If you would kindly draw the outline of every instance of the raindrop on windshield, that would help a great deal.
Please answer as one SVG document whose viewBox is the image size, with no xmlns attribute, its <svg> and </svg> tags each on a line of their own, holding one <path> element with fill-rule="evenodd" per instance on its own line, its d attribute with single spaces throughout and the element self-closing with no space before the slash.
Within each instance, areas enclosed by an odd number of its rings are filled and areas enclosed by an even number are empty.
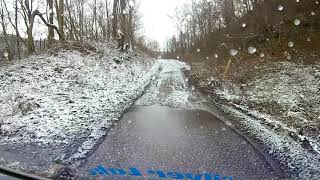
<svg viewBox="0 0 320 180">
<path fill-rule="evenodd" d="M 152 79 L 153 81 L 157 79 L 156 78 L 155 76 L 152 76 Z"/>
<path fill-rule="evenodd" d="M 198 47 L 197 52 L 199 53 L 201 51 Z"/>
<path fill-rule="evenodd" d="M 265 57 L 265 54 L 261 52 L 260 55 L 261 58 Z"/>
<path fill-rule="evenodd" d="M 230 127 L 230 126 L 234 126 L 233 125 L 230 121 L 226 121 L 225 124 Z"/>
<path fill-rule="evenodd" d="M 299 26 L 301 22 L 299 19 L 295 19 L 294 21 L 294 25 Z"/>
<path fill-rule="evenodd" d="M 294 44 L 291 40 L 289 43 L 288 41 L 288 45 L 290 48 L 294 47 Z"/>
<path fill-rule="evenodd" d="M 4 57 L 7 58 L 9 57 L 9 54 L 6 50 L 3 54 Z"/>
<path fill-rule="evenodd" d="M 238 54 L 238 51 L 234 49 L 230 49 L 229 54 L 232 56 L 234 56 Z"/>
<path fill-rule="evenodd" d="M 241 26 L 244 28 L 247 26 L 246 23 L 242 23 Z"/>
<path fill-rule="evenodd" d="M 316 14 L 313 10 L 311 13 L 312 16 L 315 16 Z"/>
<path fill-rule="evenodd" d="M 186 17 L 186 18 L 189 22 L 192 18 L 192 17 L 189 13 Z"/>
<path fill-rule="evenodd" d="M 285 8 L 281 5 L 278 5 L 278 10 L 281 11 Z"/>
<path fill-rule="evenodd" d="M 214 56 L 217 60 L 218 56 L 219 58 L 218 54 L 214 54 Z"/>
<path fill-rule="evenodd" d="M 287 55 L 287 59 L 290 60 L 291 60 L 291 54 L 288 53 Z"/>
<path fill-rule="evenodd" d="M 248 53 L 251 54 L 253 54 L 258 50 L 254 47 L 250 46 L 248 49 Z"/>
<path fill-rule="evenodd" d="M 129 6 L 132 7 L 134 6 L 134 2 L 131 0 L 129 2 Z"/>
</svg>

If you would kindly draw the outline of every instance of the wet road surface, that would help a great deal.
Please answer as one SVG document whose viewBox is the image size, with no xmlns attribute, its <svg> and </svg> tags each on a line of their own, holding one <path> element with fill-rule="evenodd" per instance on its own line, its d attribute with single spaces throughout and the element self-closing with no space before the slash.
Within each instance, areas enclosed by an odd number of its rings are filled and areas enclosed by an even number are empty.
<svg viewBox="0 0 320 180">
<path fill-rule="evenodd" d="M 167 174 L 170 171 L 182 173 L 186 179 L 186 173 L 199 174 L 211 173 L 222 176 L 230 176 L 234 179 L 276 179 L 278 175 L 259 152 L 241 136 L 210 113 L 197 110 L 183 110 L 154 105 L 152 106 L 138 106 L 131 108 L 110 132 L 99 146 L 78 169 L 77 174 L 86 178 L 103 179 L 136 179 L 134 176 L 121 176 L 103 175 L 90 176 L 89 170 L 100 165 L 109 168 L 119 168 L 127 171 L 131 167 L 138 168 L 142 176 L 138 179 L 162 179 L 172 177 Z M 150 170 L 161 170 L 165 174 L 150 173 Z"/>
</svg>

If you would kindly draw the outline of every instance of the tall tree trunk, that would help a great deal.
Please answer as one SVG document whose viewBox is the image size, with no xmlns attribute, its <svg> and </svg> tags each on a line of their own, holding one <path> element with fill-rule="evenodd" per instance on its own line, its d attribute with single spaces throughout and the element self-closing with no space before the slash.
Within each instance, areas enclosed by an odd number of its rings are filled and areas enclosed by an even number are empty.
<svg viewBox="0 0 320 180">
<path fill-rule="evenodd" d="M 28 23 L 27 32 L 28 37 L 27 40 L 27 47 L 28 53 L 29 55 L 35 52 L 35 48 L 33 34 L 34 17 L 35 17 L 34 13 L 32 13 L 32 7 L 33 5 L 31 1 L 31 5 L 28 0 L 26 1 L 25 2 L 25 6 L 27 10 L 27 15 L 28 21 L 27 19 Z"/>
<path fill-rule="evenodd" d="M 16 35 L 17 55 L 18 59 L 21 59 L 21 55 L 20 44 L 20 37 L 18 27 L 18 4 L 17 0 L 15 0 L 15 27 Z"/>
<path fill-rule="evenodd" d="M 110 38 L 111 31 L 111 27 L 109 26 L 111 26 L 110 22 L 110 18 L 108 6 L 108 0 L 106 0 L 106 9 L 107 23 L 107 40 L 111 39 Z"/>
<path fill-rule="evenodd" d="M 53 20 L 54 22 L 53 6 L 53 0 L 47 0 L 47 1 L 49 8 L 49 24 L 53 24 L 54 23 Z M 48 27 L 48 46 L 51 46 L 53 44 L 54 36 L 54 29 L 52 27 Z"/>
<path fill-rule="evenodd" d="M 57 13 L 58 19 L 58 23 L 59 29 L 60 35 L 61 33 L 60 41 L 64 41 L 65 40 L 64 25 L 64 0 L 59 0 L 59 4 L 57 5 L 59 10 L 58 11 L 58 15 Z"/>
<path fill-rule="evenodd" d="M 27 50 L 29 55 L 35 52 L 35 48 L 33 34 L 33 24 L 29 24 L 29 27 L 27 29 L 27 36 L 28 34 L 27 43 Z"/>
<path fill-rule="evenodd" d="M 117 10 L 118 8 L 119 0 L 114 0 L 113 5 L 113 12 L 112 27 L 112 31 L 113 37 L 116 37 L 117 36 L 117 32 L 118 18 L 117 14 L 118 14 Z"/>
</svg>

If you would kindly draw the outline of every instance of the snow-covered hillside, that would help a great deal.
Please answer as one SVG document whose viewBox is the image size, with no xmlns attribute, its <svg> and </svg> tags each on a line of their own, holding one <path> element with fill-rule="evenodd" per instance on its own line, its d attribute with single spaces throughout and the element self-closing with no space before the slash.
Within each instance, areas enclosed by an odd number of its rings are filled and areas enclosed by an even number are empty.
<svg viewBox="0 0 320 180">
<path fill-rule="evenodd" d="M 141 96 L 160 69 L 161 64 L 152 59 L 144 60 L 137 56 L 120 54 L 117 50 L 111 49 L 103 49 L 103 53 L 87 55 L 83 55 L 78 52 L 60 52 L 52 56 L 48 54 L 33 56 L 23 61 L 0 68 L 0 146 L 4 148 L 9 145 L 19 147 L 29 144 L 35 145 L 43 148 L 52 147 L 63 149 L 63 153 L 51 158 L 67 162 L 84 157 L 96 144 L 101 137 L 105 135 L 110 126 L 116 123 L 137 98 Z M 73 153 L 68 153 L 71 147 Z"/>
<path fill-rule="evenodd" d="M 301 178 L 314 178 L 320 176 L 320 165 L 319 161 L 320 157 L 320 128 L 319 124 L 320 120 L 320 66 L 316 64 L 312 65 L 306 65 L 289 62 L 279 62 L 277 63 L 270 63 L 266 65 L 256 66 L 254 73 L 244 75 L 252 79 L 243 84 L 230 83 L 213 78 L 204 79 L 198 84 L 206 91 L 214 94 L 214 103 L 219 102 L 221 109 L 233 119 L 232 123 L 242 127 L 245 132 L 250 134 L 255 138 L 262 143 L 264 148 L 277 159 L 287 168 L 290 174 L 295 174 Z"/>
</svg>

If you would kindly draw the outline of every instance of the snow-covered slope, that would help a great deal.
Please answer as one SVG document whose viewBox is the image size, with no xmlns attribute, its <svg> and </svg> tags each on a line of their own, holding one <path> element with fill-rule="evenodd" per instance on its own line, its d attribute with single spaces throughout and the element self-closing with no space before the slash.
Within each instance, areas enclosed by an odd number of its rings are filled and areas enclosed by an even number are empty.
<svg viewBox="0 0 320 180">
<path fill-rule="evenodd" d="M 9 147 L 19 147 L 31 144 L 43 148 L 59 149 L 60 154 L 53 154 L 49 160 L 59 159 L 65 162 L 71 162 L 72 160 L 82 158 L 94 147 L 101 137 L 105 135 L 110 126 L 120 119 L 122 115 L 132 104 L 138 98 L 142 95 L 154 77 L 160 71 L 160 64 L 151 59 L 143 61 L 130 56 L 125 60 L 121 60 L 121 55 L 115 50 L 109 49 L 105 49 L 105 55 L 101 57 L 97 55 L 90 55 L 84 56 L 76 52 L 60 52 L 57 56 L 41 55 L 34 56 L 13 65 L 0 68 L 0 150 Z M 11 163 L 9 159 L 4 159 Z"/>
<path fill-rule="evenodd" d="M 233 84 L 220 89 L 216 89 L 215 93 L 226 102 L 227 106 L 223 106 L 223 109 L 234 116 L 237 124 L 241 124 L 245 129 L 263 142 L 268 149 L 269 153 L 275 156 L 289 170 L 291 174 L 295 174 L 301 178 L 308 179 L 319 179 L 320 175 L 320 138 L 319 134 L 320 130 L 319 122 L 320 118 L 320 66 L 316 64 L 314 65 L 304 65 L 287 62 L 279 62 L 263 68 L 270 68 L 270 73 L 262 74 L 261 77 L 256 77 L 250 82 L 243 84 L 241 88 Z"/>
</svg>

